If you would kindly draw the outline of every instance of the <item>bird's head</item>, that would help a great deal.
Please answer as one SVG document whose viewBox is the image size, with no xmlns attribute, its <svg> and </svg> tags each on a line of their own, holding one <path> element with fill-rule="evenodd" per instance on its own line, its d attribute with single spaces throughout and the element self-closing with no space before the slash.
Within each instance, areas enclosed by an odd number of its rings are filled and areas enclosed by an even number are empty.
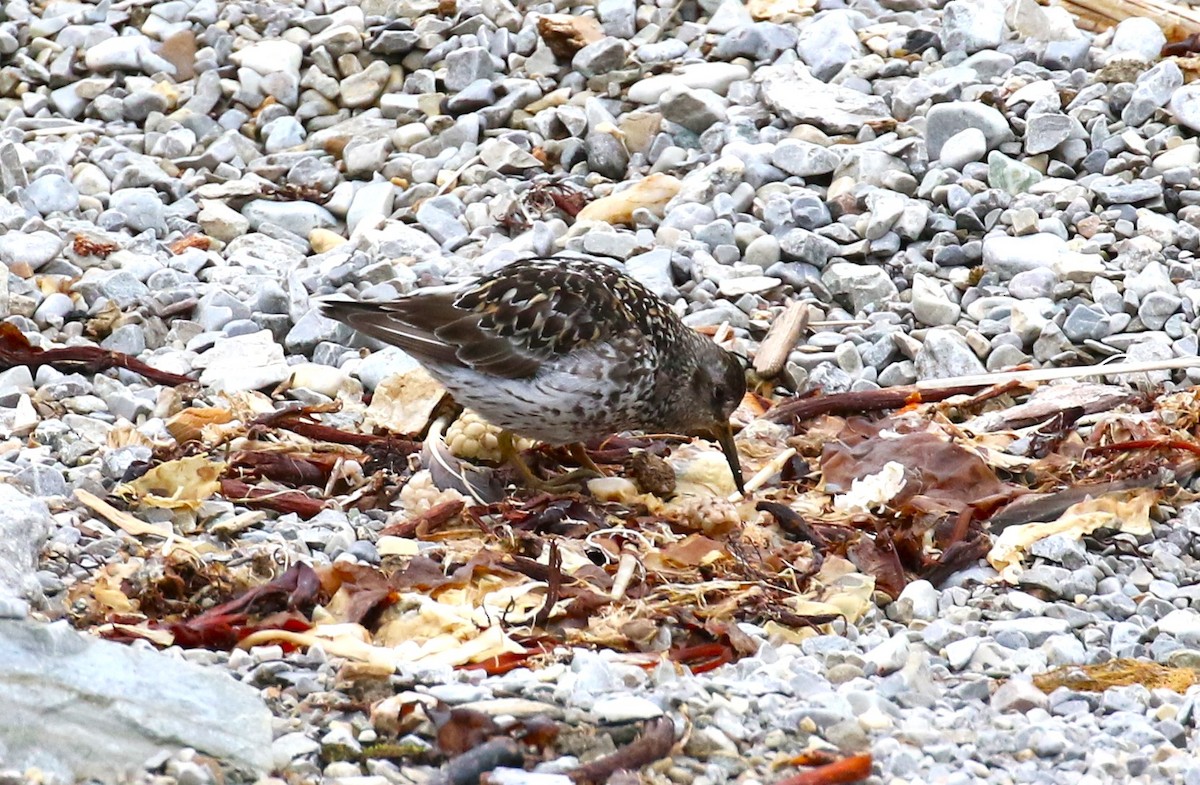
<svg viewBox="0 0 1200 785">
<path fill-rule="evenodd" d="M 699 354 L 699 360 L 688 382 L 691 386 L 689 401 L 694 408 L 687 413 L 690 424 L 689 433 L 718 441 L 725 455 L 739 491 L 744 493 L 744 485 L 729 417 L 741 402 L 746 392 L 745 367 L 736 355 L 708 341 L 704 341 L 704 348 Z"/>
</svg>

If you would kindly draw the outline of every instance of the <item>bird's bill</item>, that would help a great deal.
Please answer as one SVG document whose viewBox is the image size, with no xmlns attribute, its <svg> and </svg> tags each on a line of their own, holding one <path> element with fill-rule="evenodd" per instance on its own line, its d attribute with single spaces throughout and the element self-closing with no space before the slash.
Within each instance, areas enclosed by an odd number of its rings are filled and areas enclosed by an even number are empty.
<svg viewBox="0 0 1200 785">
<path fill-rule="evenodd" d="M 720 446 L 726 458 L 739 493 L 745 495 L 745 490 L 739 457 L 735 442 L 731 424 L 727 421 L 713 427 L 712 434 Z"/>
</svg>

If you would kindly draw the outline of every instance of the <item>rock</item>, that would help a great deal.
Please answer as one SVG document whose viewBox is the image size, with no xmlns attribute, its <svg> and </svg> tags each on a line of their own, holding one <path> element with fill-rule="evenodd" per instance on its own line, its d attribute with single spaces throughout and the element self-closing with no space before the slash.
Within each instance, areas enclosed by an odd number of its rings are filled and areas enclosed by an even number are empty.
<svg viewBox="0 0 1200 785">
<path fill-rule="evenodd" d="M 629 53 L 629 44 L 625 41 L 615 38 L 607 37 L 599 41 L 589 44 L 578 51 L 572 59 L 572 68 L 584 75 L 590 77 L 600 76 L 624 67 Z"/>
<path fill-rule="evenodd" d="M 1081 304 L 1072 308 L 1062 327 L 1064 334 L 1074 343 L 1079 344 L 1086 340 L 1101 340 L 1109 335 L 1112 331 L 1111 321 L 1106 313 L 1098 307 Z M 1021 273 L 1025 275 L 1030 273 Z"/>
<path fill-rule="evenodd" d="M 897 634 L 865 653 L 863 659 L 866 663 L 875 667 L 875 675 L 882 676 L 891 674 L 903 667 L 908 660 L 909 652 L 909 644 L 906 635 L 902 632 Z"/>
<path fill-rule="evenodd" d="M 0 718 L 0 745 L 4 750 L 4 764 L 18 770 L 35 768 L 51 778 L 70 781 L 92 779 L 110 783 L 125 782 L 153 755 L 189 748 L 230 765 L 253 777 L 266 774 L 273 764 L 271 755 L 272 719 L 257 690 L 220 673 L 151 650 L 104 641 L 76 633 L 63 622 L 53 624 L 0 620 L 0 698 L 9 709 Z"/>
<path fill-rule="evenodd" d="M 923 324 L 932 326 L 954 325 L 961 313 L 961 307 L 950 299 L 936 280 L 924 275 L 918 274 L 914 277 L 912 289 L 912 307 L 915 318 Z"/>
<path fill-rule="evenodd" d="M 368 67 L 359 72 L 346 77 L 340 84 L 340 100 L 342 105 L 351 108 L 362 108 L 374 105 L 386 87 L 390 78 L 391 72 L 386 62 L 376 60 L 372 62 Z"/>
<path fill-rule="evenodd" d="M 1035 709 L 1045 709 L 1049 703 L 1049 697 L 1034 685 L 1028 677 L 1023 675 L 1011 678 L 1002 684 L 991 696 L 990 705 L 993 710 L 1003 713 L 1025 713 Z"/>
<path fill-rule="evenodd" d="M 926 143 L 930 158 L 938 158 L 944 145 L 951 137 L 968 128 L 974 128 L 983 132 L 989 151 L 1004 142 L 1012 140 L 1013 135 L 1008 123 L 1003 114 L 993 107 L 973 102 L 955 101 L 937 104 L 929 109 L 927 116 Z"/>
<path fill-rule="evenodd" d="M 201 209 L 198 215 L 197 220 L 206 235 L 227 243 L 249 231 L 250 223 L 248 219 L 228 206 L 225 202 L 217 200 L 201 200 Z"/>
<path fill-rule="evenodd" d="M 1166 36 L 1156 22 L 1146 17 L 1131 17 L 1123 20 L 1117 24 L 1110 44 L 1107 50 L 1107 56 L 1110 61 L 1123 58 L 1151 62 L 1158 60 L 1162 48 L 1166 41 Z"/>
<path fill-rule="evenodd" d="M 1112 175 L 1094 179 L 1088 185 L 1103 204 L 1134 204 L 1162 197 L 1163 189 L 1161 179 L 1140 179 L 1129 182 L 1117 175 Z"/>
<path fill-rule="evenodd" d="M 306 237 L 316 228 L 328 229 L 337 225 L 337 219 L 323 206 L 308 201 L 282 202 L 264 199 L 256 199 L 246 203 L 242 208 L 241 214 L 248 222 L 251 229 L 257 231 L 266 225 L 274 225 L 302 238 Z"/>
<path fill-rule="evenodd" d="M 1123 110 L 1121 116 L 1123 122 L 1130 127 L 1139 126 L 1151 118 L 1157 109 L 1166 105 L 1176 90 L 1182 86 L 1184 81 L 1182 73 L 1177 64 L 1171 60 L 1165 60 L 1142 74 L 1138 78 L 1133 92 Z"/>
<path fill-rule="evenodd" d="M 69 212 L 76 209 L 79 204 L 79 193 L 76 187 L 65 177 L 59 174 L 46 174 L 32 181 L 25 192 L 41 215 L 48 215 L 55 212 Z"/>
<path fill-rule="evenodd" d="M 1042 58 L 1042 65 L 1048 69 L 1069 71 L 1086 66 L 1091 49 L 1089 40 L 1083 37 L 1079 37 L 1074 39 L 1053 41 L 1046 45 Z"/>
<path fill-rule="evenodd" d="M 971 127 L 958 132 L 947 139 L 940 150 L 939 159 L 942 164 L 953 169 L 960 169 L 968 163 L 981 160 L 988 151 L 988 141 L 983 131 L 977 128 Z"/>
<path fill-rule="evenodd" d="M 229 392 L 255 390 L 278 384 L 290 376 L 289 367 L 284 359 L 283 348 L 275 342 L 270 331 L 264 330 L 256 333 L 218 339 L 213 347 L 195 359 L 195 367 L 202 369 L 200 383 L 218 392 Z"/>
<path fill-rule="evenodd" d="M 468 233 L 466 228 L 454 214 L 441 205 L 427 200 L 418 209 L 416 215 L 418 221 L 422 228 L 435 240 L 444 247 L 452 247 L 467 237 Z"/>
<path fill-rule="evenodd" d="M 804 64 L 798 62 L 790 65 L 771 66 L 755 71 L 754 80 L 760 83 L 763 100 L 789 122 L 814 125 L 827 133 L 857 133 L 864 125 L 875 124 L 888 125 L 895 122 L 886 104 L 880 97 L 836 85 L 828 85 L 813 77 Z"/>
<path fill-rule="evenodd" d="M 801 177 L 810 177 L 832 173 L 840 163 L 840 158 L 836 153 L 825 147 L 797 139 L 784 139 L 776 146 L 771 156 L 771 164 L 788 173 Z"/>
<path fill-rule="evenodd" d="M 858 12 L 836 9 L 821 13 L 801 29 L 795 46 L 801 58 L 809 67 L 813 75 L 823 81 L 828 81 L 838 74 L 847 64 L 866 53 L 856 30 L 865 24 L 864 18 Z"/>
<path fill-rule="evenodd" d="M 278 118 L 268 123 L 263 127 L 262 132 L 265 136 L 264 143 L 264 150 L 269 153 L 279 152 L 301 145 L 305 139 L 306 132 L 302 124 L 292 116 Z"/>
<path fill-rule="evenodd" d="M 726 120 L 726 100 L 711 90 L 690 88 L 678 86 L 668 89 L 660 99 L 660 107 L 664 117 L 683 126 L 694 133 L 700 134 L 716 123 Z"/>
<path fill-rule="evenodd" d="M 254 43 L 230 55 L 230 60 L 235 64 L 246 68 L 265 76 L 281 70 L 295 76 L 298 80 L 303 57 L 303 52 L 300 46 L 293 42 L 281 39 L 270 39 Z"/>
<path fill-rule="evenodd" d="M 155 188 L 142 187 L 121 189 L 112 194 L 109 207 L 125 216 L 125 226 L 136 232 L 153 231 L 157 236 L 165 233 L 165 207 Z"/>
<path fill-rule="evenodd" d="M 0 261 L 7 265 L 26 264 L 36 271 L 57 257 L 64 248 L 64 242 L 57 234 L 45 231 L 37 231 L 28 233 L 9 232 L 0 234 Z"/>
<path fill-rule="evenodd" d="M 479 78 L 489 80 L 497 73 L 490 54 L 484 48 L 477 46 L 467 46 L 450 52 L 445 59 L 446 75 L 445 79 L 446 89 L 450 91 L 460 91 Z"/>
<path fill-rule="evenodd" d="M 699 89 L 708 89 L 722 96 L 726 95 L 732 84 L 750 78 L 750 70 L 741 64 L 714 62 L 688 64 L 672 74 L 663 74 L 641 79 L 631 86 L 628 92 L 628 99 L 636 103 L 647 104 L 656 103 L 663 94 L 673 86 L 678 86 Z"/>
<path fill-rule="evenodd" d="M 1054 112 L 1047 112 L 1028 119 L 1025 134 L 1025 149 L 1027 154 L 1034 155 L 1050 151 L 1069 139 L 1082 139 L 1086 137 L 1086 131 L 1077 119 L 1066 114 Z"/>
<path fill-rule="evenodd" d="M 1200 131 L 1200 84 L 1190 84 L 1177 88 L 1172 94 L 1167 107 L 1176 122 L 1194 131 Z"/>
<path fill-rule="evenodd" d="M 916 580 L 908 583 L 894 603 L 898 614 L 897 618 L 905 623 L 914 620 L 932 621 L 938 616 L 938 600 L 940 593 L 929 581 L 921 580 Z"/>
<path fill-rule="evenodd" d="M 584 141 L 588 168 L 598 174 L 616 181 L 624 179 L 629 162 L 629 155 L 624 143 L 614 135 L 606 132 L 596 132 L 588 134 Z"/>
<path fill-rule="evenodd" d="M 759 294 L 764 293 L 781 285 L 782 280 L 769 276 L 745 276 L 747 277 L 726 278 L 720 282 L 718 289 L 722 296 L 733 299 L 745 294 Z"/>
<path fill-rule="evenodd" d="M 1001 189 L 1012 195 L 1016 195 L 1028 192 L 1031 188 L 1043 179 L 1043 175 L 1032 167 L 1008 157 L 997 151 L 992 151 L 988 156 L 988 183 L 993 187 Z"/>
<path fill-rule="evenodd" d="M 986 374 L 986 368 L 961 334 L 952 328 L 942 327 L 929 330 L 915 360 L 918 377 L 924 380 Z"/>
<path fill-rule="evenodd" d="M 84 63 L 89 71 L 103 73 L 119 70 L 124 71 L 142 71 L 148 62 L 153 70 L 161 70 L 154 67 L 155 61 L 161 62 L 171 74 L 175 67 L 153 55 L 153 40 L 143 35 L 130 35 L 107 39 L 87 48 L 84 57 Z"/>
<path fill-rule="evenodd" d="M 1008 280 L 1020 272 L 1051 266 L 1057 256 L 1067 251 L 1066 241 L 1056 235 L 1045 233 L 1037 233 L 1020 237 L 1012 237 L 994 234 L 986 236 L 983 242 L 982 257 L 984 268 L 998 274 L 1002 280 Z"/>
<path fill-rule="evenodd" d="M 645 698 L 635 695 L 619 696 L 600 698 L 592 705 L 591 711 L 601 723 L 615 724 L 642 721 L 656 718 L 663 715 L 663 710 L 660 706 Z"/>
<path fill-rule="evenodd" d="M 954 0 L 945 5 L 943 13 L 941 36 L 944 51 L 949 52 L 959 51 L 971 53 L 986 49 L 997 49 L 1004 39 L 1005 27 L 1004 20 L 1005 6 L 997 0 Z"/>
<path fill-rule="evenodd" d="M 12 607 L 9 603 L 23 604 L 29 597 L 41 594 L 34 574 L 38 564 L 38 554 L 49 531 L 47 524 L 50 514 L 44 502 L 26 495 L 12 485 L 0 484 L 0 574 L 0 607 Z M 4 670 L 0 667 L 0 679 Z"/>
<path fill-rule="evenodd" d="M 881 311 L 885 303 L 897 296 L 896 286 L 885 270 L 879 267 L 855 264 L 847 262 L 840 262 L 829 265 L 822 273 L 822 281 L 833 296 L 847 301 L 851 311 L 857 314 L 865 312 L 868 308 Z"/>
<path fill-rule="evenodd" d="M 600 0 L 597 4 L 597 15 L 600 20 L 607 35 L 624 39 L 632 38 L 637 31 L 637 21 L 636 17 L 637 5 L 635 0 Z"/>
</svg>

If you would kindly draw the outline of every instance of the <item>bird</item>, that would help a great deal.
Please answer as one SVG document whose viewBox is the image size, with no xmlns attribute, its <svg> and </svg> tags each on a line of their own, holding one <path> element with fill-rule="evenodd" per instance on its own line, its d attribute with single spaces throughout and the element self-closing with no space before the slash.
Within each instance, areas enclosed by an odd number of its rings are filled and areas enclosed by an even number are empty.
<svg viewBox="0 0 1200 785">
<path fill-rule="evenodd" d="M 746 394 L 745 370 L 738 356 L 685 325 L 665 301 L 611 263 L 596 259 L 551 257 L 518 260 L 460 286 L 422 289 L 389 301 L 325 300 L 318 305 L 322 314 L 376 339 L 401 348 L 417 359 L 460 405 L 468 407 L 501 430 L 500 449 L 530 487 L 549 489 L 522 461 L 513 444 L 513 434 L 563 446 L 591 472 L 599 472 L 583 450 L 583 442 L 627 431 L 676 434 L 714 439 L 722 449 L 739 492 L 745 489 L 729 417 Z"/>
</svg>

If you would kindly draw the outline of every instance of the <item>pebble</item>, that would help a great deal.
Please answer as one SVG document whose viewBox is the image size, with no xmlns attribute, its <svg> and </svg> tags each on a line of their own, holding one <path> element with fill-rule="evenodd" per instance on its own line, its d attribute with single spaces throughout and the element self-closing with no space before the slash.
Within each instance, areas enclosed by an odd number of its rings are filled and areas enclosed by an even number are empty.
<svg viewBox="0 0 1200 785">
<path fill-rule="evenodd" d="M 1159 58 L 1161 50 L 1166 41 L 1165 35 L 1153 20 L 1142 17 L 1132 17 L 1123 20 L 1117 24 L 1106 53 L 1110 60 L 1127 58 L 1149 62 L 1154 62 Z"/>
</svg>

